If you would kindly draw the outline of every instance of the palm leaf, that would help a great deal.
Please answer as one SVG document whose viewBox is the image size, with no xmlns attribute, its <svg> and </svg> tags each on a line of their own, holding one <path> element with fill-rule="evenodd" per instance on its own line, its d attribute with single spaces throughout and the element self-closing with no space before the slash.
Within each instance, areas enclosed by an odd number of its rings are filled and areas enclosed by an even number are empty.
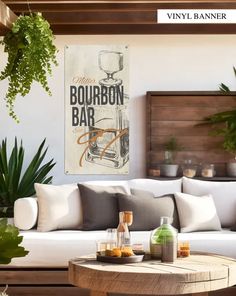
<svg viewBox="0 0 236 296">
<path fill-rule="evenodd" d="M 222 83 L 219 85 L 219 89 L 223 92 L 230 92 L 230 91 L 229 87 Z"/>
<path fill-rule="evenodd" d="M 54 167 L 55 163 L 51 163 L 53 162 L 53 159 L 51 160 L 40 168 L 40 169 L 36 171 L 34 175 L 31 176 L 31 179 L 28 179 L 28 183 L 24 185 L 26 186 L 24 187 L 20 186 L 19 191 L 19 197 L 29 196 L 33 196 L 31 195 L 35 194 L 34 183 L 45 183 L 44 181 L 46 177 L 50 170 Z"/>
<path fill-rule="evenodd" d="M 20 187 L 24 187 L 28 182 L 29 178 L 31 178 L 32 174 L 33 176 L 37 170 L 40 166 L 46 154 L 47 150 L 47 149 L 44 151 L 42 155 L 41 155 L 43 147 L 45 143 L 45 138 L 42 143 L 40 145 L 35 155 L 30 163 L 23 176 L 21 180 L 21 182 Z"/>
<path fill-rule="evenodd" d="M 235 77 L 236 77 L 236 69 L 233 65 L 233 69 Z"/>
</svg>

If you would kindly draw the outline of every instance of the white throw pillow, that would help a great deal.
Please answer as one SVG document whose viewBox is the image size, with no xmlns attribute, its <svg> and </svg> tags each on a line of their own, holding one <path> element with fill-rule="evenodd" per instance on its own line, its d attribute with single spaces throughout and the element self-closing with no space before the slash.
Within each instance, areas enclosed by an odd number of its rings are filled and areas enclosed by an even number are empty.
<svg viewBox="0 0 236 296">
<path fill-rule="evenodd" d="M 175 196 L 179 217 L 181 232 L 207 231 L 214 230 L 221 230 L 220 220 L 219 220 L 214 202 L 211 195 L 200 196 L 202 197 L 176 192 Z"/>
<path fill-rule="evenodd" d="M 196 180 L 183 177 L 183 192 L 189 194 L 200 196 L 202 195 L 211 194 L 213 198 L 222 227 L 230 227 L 235 224 L 236 216 L 236 182 L 222 182 L 208 181 Z"/>
<path fill-rule="evenodd" d="M 37 198 L 33 197 L 28 197 L 24 198 L 20 198 L 15 201 L 14 206 L 14 225 L 21 230 L 28 230 L 32 228 L 36 225 L 37 221 L 38 213 L 38 207 Z"/>
<path fill-rule="evenodd" d="M 38 205 L 39 209 L 37 231 L 48 231 L 60 229 L 78 229 L 82 224 L 82 213 L 81 202 L 77 185 L 65 185 L 57 186 L 53 185 L 41 184 L 36 183 L 35 186 L 36 193 L 38 200 Z"/>
</svg>

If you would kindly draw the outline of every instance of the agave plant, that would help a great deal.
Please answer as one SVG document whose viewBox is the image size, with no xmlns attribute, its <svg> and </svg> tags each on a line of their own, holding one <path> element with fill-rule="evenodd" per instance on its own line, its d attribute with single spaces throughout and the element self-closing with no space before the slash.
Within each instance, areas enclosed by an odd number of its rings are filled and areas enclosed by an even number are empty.
<svg viewBox="0 0 236 296">
<path fill-rule="evenodd" d="M 21 141 L 19 146 L 16 137 L 14 145 L 8 160 L 7 145 L 7 139 L 2 140 L 0 147 L 0 207 L 2 207 L 0 214 L 3 218 L 3 216 L 9 217 L 13 215 L 12 211 L 15 200 L 19 198 L 35 195 L 34 183 L 43 183 L 47 184 L 51 182 L 53 176 L 46 176 L 49 172 L 55 165 L 52 158 L 48 163 L 41 165 L 44 159 L 48 148 L 44 149 L 46 139 L 43 140 L 28 166 L 23 173 L 23 168 L 25 168 L 24 159 L 24 154 L 25 152 Z"/>
</svg>

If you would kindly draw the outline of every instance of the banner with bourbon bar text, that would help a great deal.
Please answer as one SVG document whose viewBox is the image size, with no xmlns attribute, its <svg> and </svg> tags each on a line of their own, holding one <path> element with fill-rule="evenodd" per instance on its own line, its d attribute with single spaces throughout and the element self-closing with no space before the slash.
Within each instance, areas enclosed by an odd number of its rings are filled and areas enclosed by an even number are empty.
<svg viewBox="0 0 236 296">
<path fill-rule="evenodd" d="M 128 174 L 129 164 L 129 124 L 128 113 L 129 91 L 128 46 L 120 45 L 71 45 L 65 47 L 65 174 Z"/>
</svg>

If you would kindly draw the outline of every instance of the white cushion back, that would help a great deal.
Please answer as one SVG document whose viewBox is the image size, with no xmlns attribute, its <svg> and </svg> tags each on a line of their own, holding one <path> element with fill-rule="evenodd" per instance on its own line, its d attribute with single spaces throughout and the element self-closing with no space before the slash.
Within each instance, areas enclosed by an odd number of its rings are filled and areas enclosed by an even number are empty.
<svg viewBox="0 0 236 296">
<path fill-rule="evenodd" d="M 144 190 L 151 192 L 156 196 L 159 196 L 167 194 L 172 194 L 176 192 L 181 192 L 182 183 L 182 179 L 170 180 L 164 180 L 166 181 L 160 180 L 148 179 L 142 178 L 144 179 L 134 179 L 129 181 L 129 187 L 137 189 Z"/>
</svg>

